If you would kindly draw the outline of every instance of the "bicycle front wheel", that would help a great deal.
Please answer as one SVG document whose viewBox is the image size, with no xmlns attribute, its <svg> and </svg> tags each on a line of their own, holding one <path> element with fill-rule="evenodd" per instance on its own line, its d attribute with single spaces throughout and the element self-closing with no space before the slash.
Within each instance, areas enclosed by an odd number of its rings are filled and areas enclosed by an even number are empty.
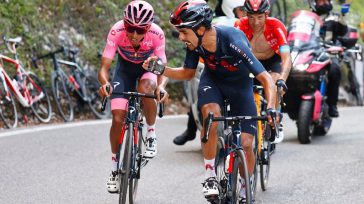
<svg viewBox="0 0 364 204">
<path fill-rule="evenodd" d="M 51 79 L 52 91 L 54 99 L 55 103 L 56 101 L 57 108 L 61 116 L 65 121 L 65 122 L 69 122 L 73 120 L 74 118 L 74 111 L 72 101 L 66 86 L 65 81 L 67 80 L 63 75 L 53 71 Z"/>
<path fill-rule="evenodd" d="M 49 96 L 41 80 L 33 73 L 29 73 L 25 76 L 26 82 L 26 86 L 30 94 L 30 97 L 34 100 L 35 100 L 31 106 L 31 108 L 35 115 L 38 119 L 39 120 L 44 123 L 48 123 L 50 121 L 52 113 L 52 110 L 50 101 Z"/>
<path fill-rule="evenodd" d="M 245 192 L 246 204 L 251 204 L 252 202 L 251 187 L 250 182 L 250 178 L 248 173 L 246 157 L 245 156 L 244 151 L 239 149 L 240 150 L 236 150 L 236 152 L 234 156 L 233 168 L 232 177 L 232 186 L 231 184 L 232 191 L 232 204 L 239 204 L 240 200 L 239 195 L 241 187 L 241 182 L 245 181 Z M 242 172 L 243 176 L 243 177 L 240 176 L 239 171 L 239 165 Z"/>
<path fill-rule="evenodd" d="M 132 174 L 130 178 L 129 185 L 129 203 L 132 204 L 135 202 L 137 194 L 138 182 L 140 178 L 141 167 L 143 156 L 142 150 L 143 152 L 142 145 L 143 147 L 142 138 L 142 131 L 143 130 L 139 129 L 137 135 L 138 133 L 138 141 L 137 148 L 133 148 L 133 158 L 134 158 L 131 163 L 132 163 Z"/>
<path fill-rule="evenodd" d="M 125 145 L 124 146 L 124 154 L 120 154 L 123 155 L 122 169 L 120 171 L 120 181 L 119 200 L 119 204 L 125 204 L 126 202 L 127 195 L 128 191 L 129 180 L 131 171 L 131 158 L 132 154 L 133 134 L 133 123 L 129 123 L 127 134 L 127 135 L 124 136 Z"/>
<path fill-rule="evenodd" d="M 17 126 L 18 120 L 16 105 L 13 97 L 10 91 L 5 89 L 5 85 L 3 81 L 0 78 L 0 116 L 3 122 L 3 126 L 2 124 L 1 127 L 14 128 Z"/>
</svg>

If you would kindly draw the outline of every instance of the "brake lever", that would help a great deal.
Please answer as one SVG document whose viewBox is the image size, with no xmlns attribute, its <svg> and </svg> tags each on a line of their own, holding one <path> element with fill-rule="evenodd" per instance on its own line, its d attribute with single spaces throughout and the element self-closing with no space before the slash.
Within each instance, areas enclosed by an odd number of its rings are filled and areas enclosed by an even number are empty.
<svg viewBox="0 0 364 204">
<path fill-rule="evenodd" d="M 102 100 L 101 109 L 102 112 L 105 111 L 107 100 L 108 97 L 104 97 Z M 109 93 L 110 91 L 110 85 L 108 85 L 105 87 L 107 92 Z"/>
<path fill-rule="evenodd" d="M 163 117 L 164 109 L 164 103 L 160 102 L 159 105 L 159 115 L 158 113 L 159 118 L 162 118 Z M 161 100 L 164 96 L 164 92 L 160 92 L 160 98 Z"/>
</svg>

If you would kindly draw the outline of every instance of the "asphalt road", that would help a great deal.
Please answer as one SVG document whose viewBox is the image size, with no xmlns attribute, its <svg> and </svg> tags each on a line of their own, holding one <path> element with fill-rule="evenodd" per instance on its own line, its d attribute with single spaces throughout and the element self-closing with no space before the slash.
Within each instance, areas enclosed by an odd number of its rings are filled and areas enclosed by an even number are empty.
<svg viewBox="0 0 364 204">
<path fill-rule="evenodd" d="M 110 157 L 108 135 L 110 121 L 94 121 L 62 125 L 47 126 L 9 131 L 1 131 L 0 136 L 0 202 L 5 204 L 12 203 L 83 203 L 88 204 L 117 203 L 118 196 L 110 194 L 106 191 L 106 182 L 110 168 Z M 340 113 L 340 118 L 334 120 L 332 128 L 327 136 L 313 138 L 312 143 L 308 145 L 299 144 L 296 137 L 295 123 L 285 118 L 285 141 L 279 145 L 272 159 L 270 179 L 267 191 L 262 192 L 258 184 L 257 203 L 315 203 L 319 204 L 346 203 L 364 203 L 364 108 L 341 108 Z M 174 117 L 159 120 L 157 125 L 158 137 L 158 156 L 151 161 L 143 170 L 138 193 L 137 203 L 160 204 L 182 203 L 191 204 L 207 203 L 202 196 L 203 167 L 200 144 L 198 140 L 188 143 L 184 146 L 177 146 L 172 143 L 173 138 L 184 130 L 186 123 L 187 117 Z"/>
</svg>

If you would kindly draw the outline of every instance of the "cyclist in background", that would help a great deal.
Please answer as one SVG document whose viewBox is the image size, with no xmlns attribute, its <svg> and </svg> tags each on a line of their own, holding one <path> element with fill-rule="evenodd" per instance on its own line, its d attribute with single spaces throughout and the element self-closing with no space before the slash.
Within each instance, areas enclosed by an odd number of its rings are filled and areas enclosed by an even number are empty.
<svg viewBox="0 0 364 204">
<path fill-rule="evenodd" d="M 203 0 L 190 0 L 180 4 L 170 16 L 170 22 L 176 27 L 179 32 L 179 39 L 187 45 L 186 54 L 184 66 L 179 68 L 172 68 L 165 65 L 164 75 L 174 79 L 187 80 L 192 78 L 195 74 L 197 65 L 200 57 L 204 59 L 205 67 L 201 76 L 198 91 L 198 106 L 205 120 L 209 112 L 213 112 L 214 116 L 220 116 L 224 98 L 228 98 L 231 106 L 231 115 L 251 115 L 253 116 L 257 114 L 253 96 L 253 82 L 249 75 L 252 72 L 263 85 L 268 103 L 268 115 L 276 116 L 274 107 L 276 95 L 274 90 L 275 86 L 272 79 L 269 74 L 251 52 L 249 43 L 244 34 L 244 33 L 233 27 L 223 26 L 211 26 L 213 11 Z M 208 142 L 202 144 L 202 150 L 204 158 L 205 180 L 203 184 L 203 194 L 208 199 L 219 194 L 219 189 L 214 168 L 217 143 L 217 125 L 215 122 L 212 126 Z M 252 145 L 253 137 L 256 133 L 256 121 L 246 121 L 241 123 L 242 129 L 242 143 L 247 157 L 248 171 L 251 175 L 254 168 L 255 159 Z M 146 70 L 150 61 L 155 60 L 155 56 L 145 61 L 143 66 Z M 245 185 L 243 182 L 240 194 L 244 200 L 245 194 Z M 272 117 L 269 116 L 269 121 L 272 125 Z"/>
<path fill-rule="evenodd" d="M 344 19 L 344 15 L 349 11 L 349 7 L 346 9 L 342 9 L 341 14 L 333 13 L 331 11 L 333 7 L 330 0 L 309 0 L 309 4 L 313 12 L 320 16 L 324 22 L 323 26 L 320 31 L 320 35 L 326 43 L 331 43 L 335 44 L 339 36 L 343 36 L 347 33 L 348 29 L 347 25 Z M 331 57 L 332 63 L 331 63 L 328 76 L 329 80 L 327 88 L 327 102 L 329 106 L 329 115 L 332 117 L 338 117 L 339 113 L 337 107 L 338 98 L 339 92 L 339 88 L 341 77 L 341 73 L 339 63 L 337 57 Z"/>
<path fill-rule="evenodd" d="M 268 17 L 268 14 L 270 6 L 269 0 L 246 0 L 243 7 L 247 14 L 247 16 L 236 21 L 235 26 L 244 32 L 250 42 L 254 56 L 258 59 L 269 73 L 283 95 L 288 90 L 285 82 L 287 79 L 292 65 L 291 61 L 290 50 L 287 39 L 287 32 L 283 23 L 279 20 L 272 17 Z M 282 124 L 280 124 L 278 137 L 276 137 L 274 143 L 278 143 L 282 141 L 284 137 Z M 276 104 L 277 107 L 280 104 Z"/>
<path fill-rule="evenodd" d="M 215 9 L 215 15 L 212 21 L 213 26 L 214 25 L 219 25 L 234 26 L 234 23 L 236 19 L 238 19 L 244 15 L 244 12 L 242 11 L 242 7 L 244 4 L 244 0 L 239 1 L 235 0 L 220 0 L 217 5 Z M 188 113 L 188 117 L 187 128 L 184 132 L 174 138 L 173 143 L 177 145 L 184 145 L 187 141 L 194 140 L 196 136 L 197 129 L 198 129 L 193 115 L 191 107 Z"/>
<path fill-rule="evenodd" d="M 166 64 L 165 45 L 165 38 L 164 33 L 160 27 L 153 23 L 154 15 L 154 11 L 151 5 L 144 1 L 136 0 L 130 2 L 126 7 L 124 11 L 124 18 L 113 25 L 108 35 L 106 45 L 102 56 L 101 67 L 98 74 L 98 78 L 101 85 L 99 92 L 102 97 L 111 96 L 112 123 L 110 131 L 110 139 L 112 155 L 112 172 L 107 182 L 107 190 L 111 193 L 115 193 L 119 191 L 120 182 L 116 172 L 117 168 L 117 158 L 119 139 L 126 114 L 128 99 L 121 93 L 127 91 L 135 91 L 137 81 L 139 78 L 137 89 L 138 92 L 151 94 L 157 89 L 157 96 L 161 90 L 166 93 L 164 99 L 169 96 L 164 89 L 167 82 L 167 78 L 161 76 L 157 77 L 156 75 L 146 71 L 142 67 L 142 62 L 151 56 L 157 56 Z M 157 153 L 157 145 L 156 140 L 155 125 L 157 110 L 156 100 L 143 98 L 142 101 L 144 114 L 146 118 L 147 128 L 146 138 L 147 144 L 144 156 L 152 159 Z M 118 52 L 118 58 L 117 65 L 111 87 L 108 73 L 110 67 L 114 58 L 116 51 Z M 106 86 L 110 86 L 111 88 L 110 92 L 106 92 Z"/>
</svg>

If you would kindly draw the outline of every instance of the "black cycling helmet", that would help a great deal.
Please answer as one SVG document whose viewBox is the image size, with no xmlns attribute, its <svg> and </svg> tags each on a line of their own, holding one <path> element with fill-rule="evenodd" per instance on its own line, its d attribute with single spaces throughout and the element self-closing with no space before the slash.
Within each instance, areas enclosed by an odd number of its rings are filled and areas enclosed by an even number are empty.
<svg viewBox="0 0 364 204">
<path fill-rule="evenodd" d="M 270 7 L 270 5 L 269 0 L 245 0 L 244 6 L 243 8 L 247 13 L 256 14 L 261 14 L 266 12 L 269 11 Z"/>
<path fill-rule="evenodd" d="M 204 0 L 189 0 L 180 4 L 170 16 L 170 23 L 174 25 L 177 28 L 190 28 L 194 30 L 198 29 L 201 26 L 205 26 L 205 27 L 210 29 L 213 16 L 213 12 L 212 10 Z"/>
</svg>

